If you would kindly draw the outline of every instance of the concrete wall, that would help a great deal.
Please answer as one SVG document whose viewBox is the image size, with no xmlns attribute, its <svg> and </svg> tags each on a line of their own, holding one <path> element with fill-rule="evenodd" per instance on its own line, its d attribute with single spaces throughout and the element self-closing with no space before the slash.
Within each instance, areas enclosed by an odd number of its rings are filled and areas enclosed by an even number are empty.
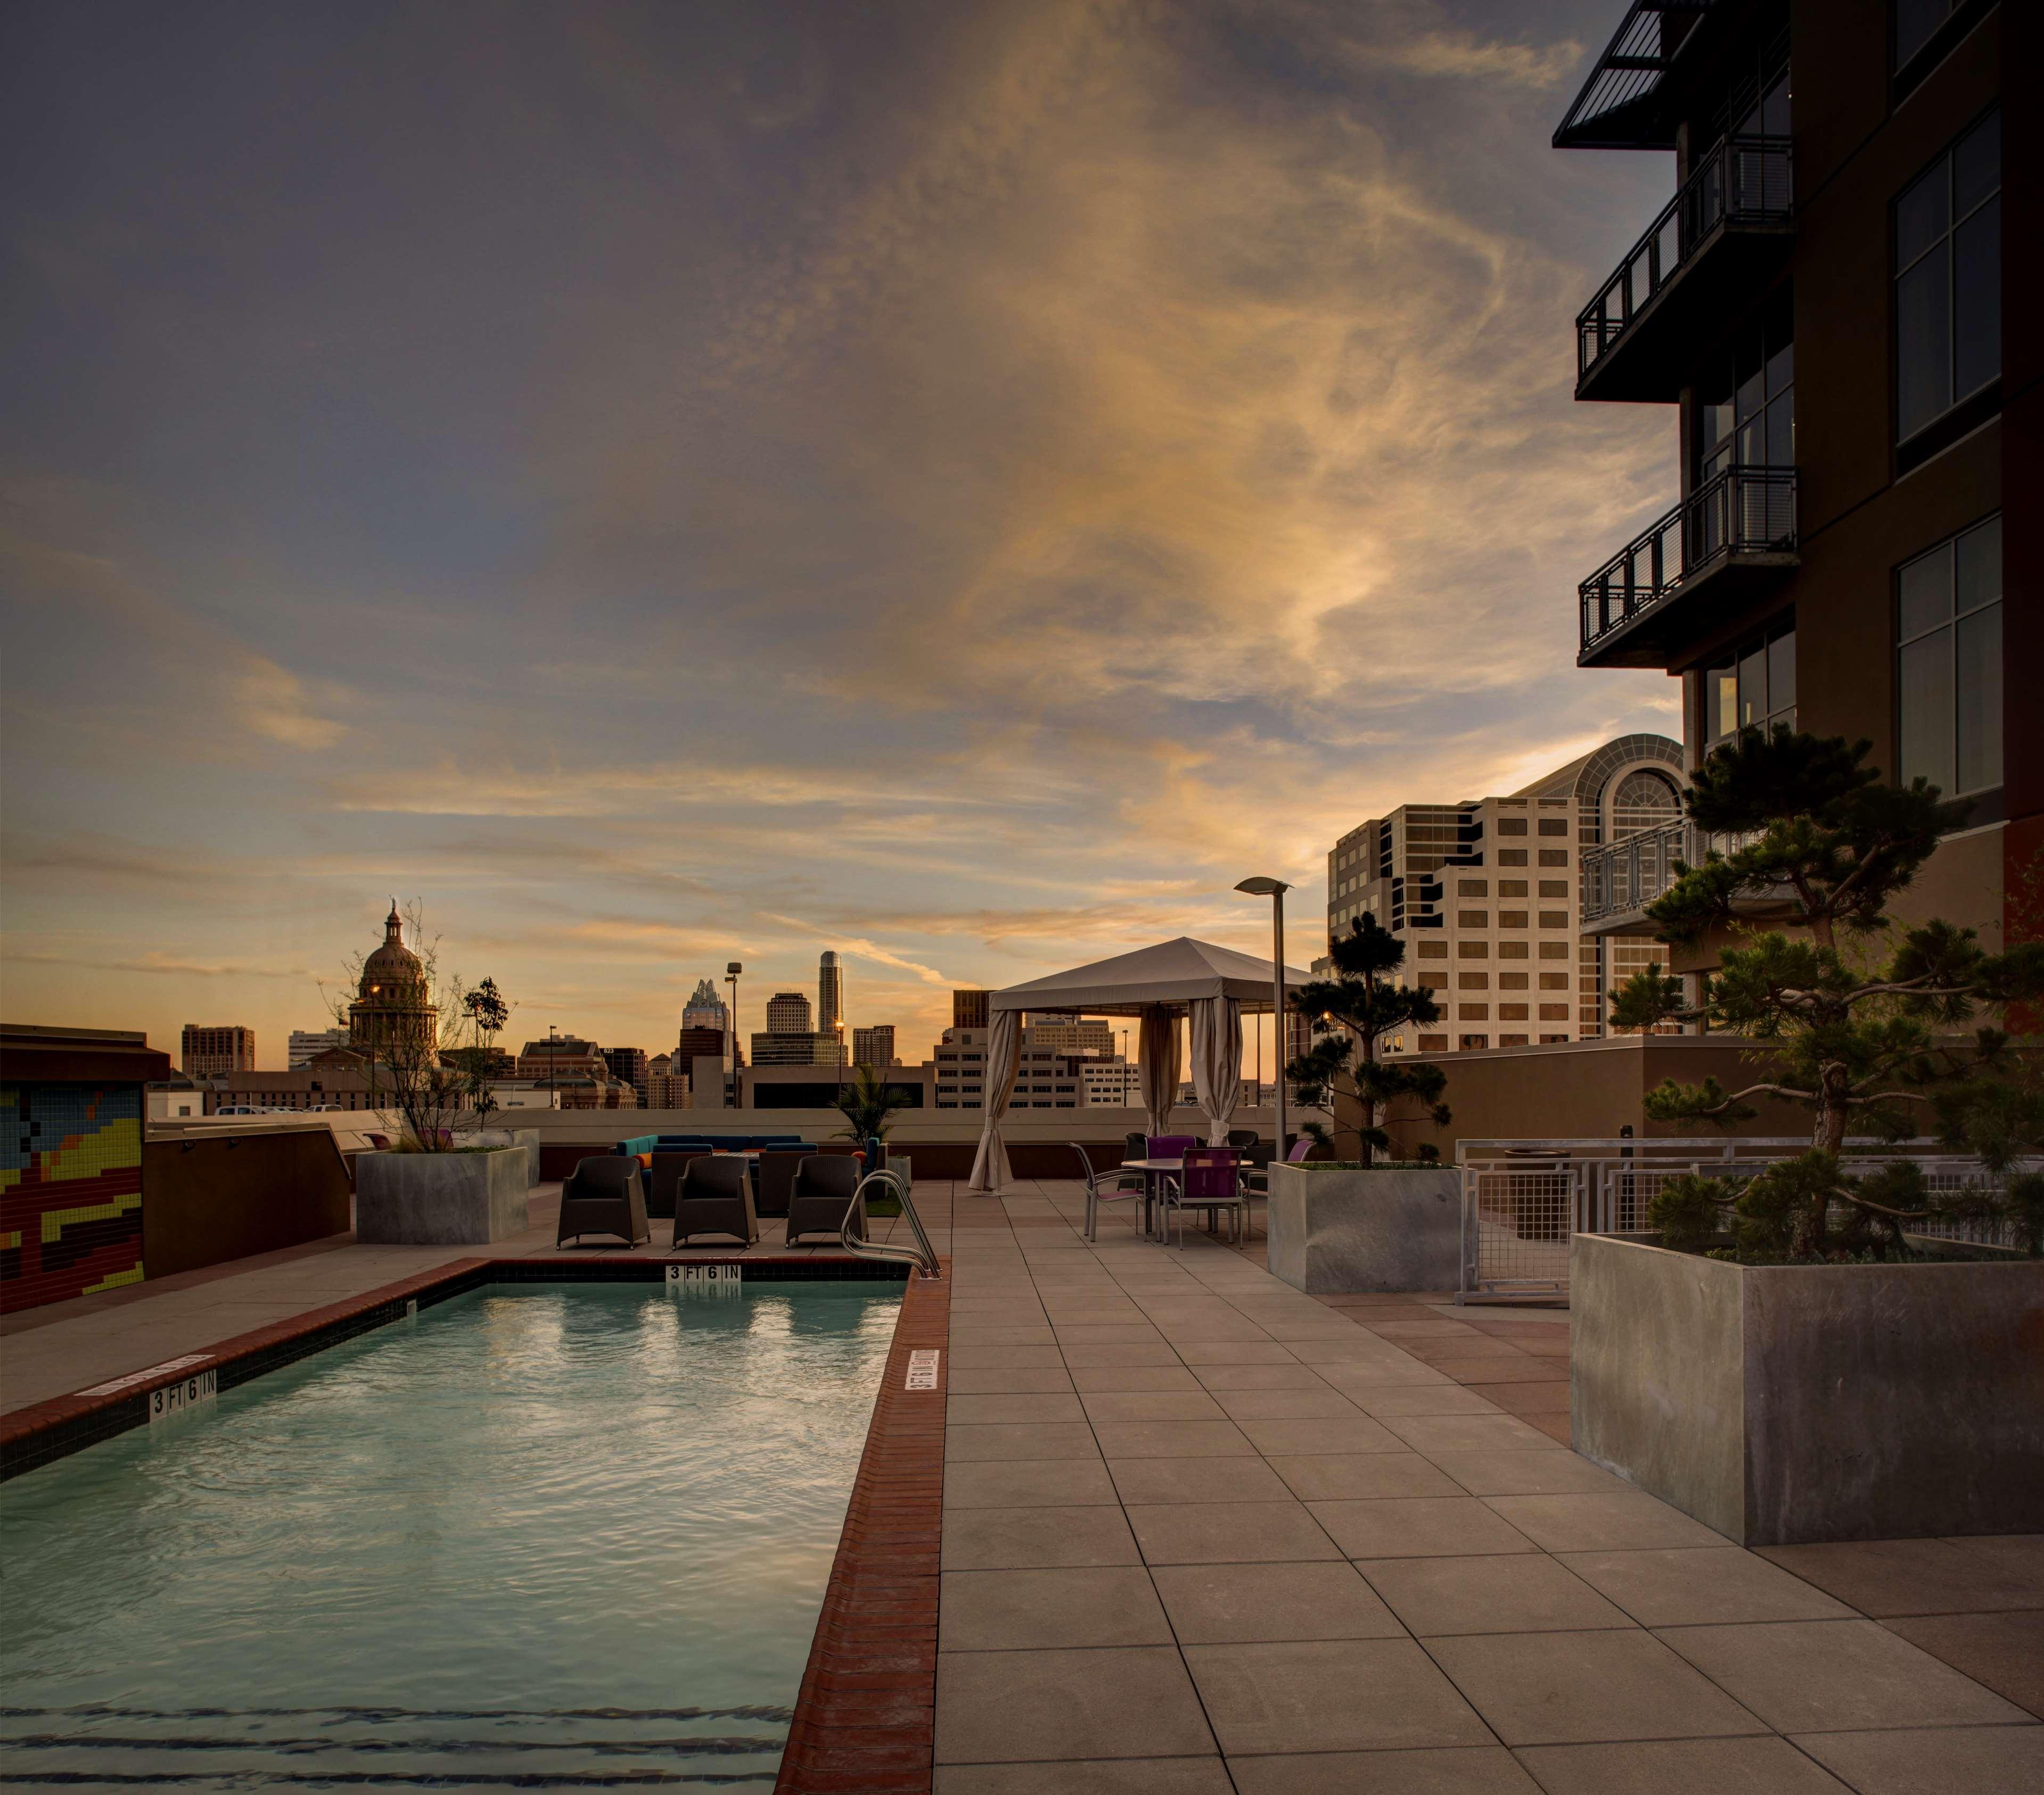
<svg viewBox="0 0 2044 1795">
<path fill-rule="evenodd" d="M 1561 1136 L 1615 1138 L 1624 1125 L 1642 1136 L 1714 1132 L 1712 1124 L 1651 1122 L 1644 1113 L 1644 1095 L 1668 1078 L 1692 1084 L 1714 1074 L 1728 1090 L 1736 1090 L 1762 1074 L 1745 1056 L 1751 1044 L 1731 1036 L 1635 1036 L 1432 1056 L 1448 1076 L 1445 1096 L 1454 1118 L 1445 1126 L 1394 1117 L 1389 1130 L 1400 1156 L 1411 1157 L 1422 1143 L 1431 1143 L 1450 1162 L 1458 1140 Z M 1811 1120 L 1804 1110 L 1777 1099 L 1762 1099 L 1758 1118 L 1728 1132 L 1754 1137 L 1798 1137 L 1809 1133 Z"/>
<path fill-rule="evenodd" d="M 348 1171 L 332 1130 L 321 1124 L 146 1143 L 144 1150 L 147 1199 L 143 1208 L 143 1264 L 147 1277 L 158 1278 L 345 1233 L 351 1225 Z"/>
</svg>

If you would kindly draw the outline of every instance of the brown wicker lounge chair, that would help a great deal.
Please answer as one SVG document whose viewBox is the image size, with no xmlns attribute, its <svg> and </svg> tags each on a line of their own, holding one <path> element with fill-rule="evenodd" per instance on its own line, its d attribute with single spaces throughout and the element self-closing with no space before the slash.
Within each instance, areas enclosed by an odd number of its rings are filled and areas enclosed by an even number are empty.
<svg viewBox="0 0 2044 1795">
<path fill-rule="evenodd" d="M 851 1154 L 823 1154 L 805 1156 L 797 1170 L 790 1195 L 786 1233 L 786 1243 L 792 1245 L 801 1234 L 824 1232 L 838 1236 L 861 1175 L 862 1161 Z"/>
<path fill-rule="evenodd" d="M 632 1246 L 651 1240 L 638 1159 L 612 1155 L 582 1159 L 564 1186 L 556 1245 L 586 1233 L 615 1235 Z"/>
<path fill-rule="evenodd" d="M 647 1178 L 647 1213 L 651 1218 L 669 1219 L 674 1216 L 676 1193 L 688 1165 L 695 1159 L 709 1156 L 709 1148 L 654 1152 Z"/>
<path fill-rule="evenodd" d="M 713 1154 L 697 1158 L 689 1164 L 676 1193 L 673 1247 L 678 1250 L 694 1235 L 708 1233 L 732 1234 L 748 1246 L 757 1241 L 759 1231 L 747 1159 L 740 1154 Z"/>
</svg>

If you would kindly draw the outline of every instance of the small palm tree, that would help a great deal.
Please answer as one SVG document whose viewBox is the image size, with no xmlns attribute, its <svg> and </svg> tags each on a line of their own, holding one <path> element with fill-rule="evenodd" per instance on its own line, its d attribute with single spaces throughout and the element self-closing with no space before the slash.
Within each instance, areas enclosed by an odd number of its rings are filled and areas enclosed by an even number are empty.
<svg viewBox="0 0 2044 1795">
<path fill-rule="evenodd" d="M 849 1138 L 863 1145 L 868 1140 L 876 1138 L 884 1141 L 891 1128 L 893 1114 L 908 1105 L 909 1098 L 901 1089 L 884 1084 L 871 1067 L 862 1063 L 855 1067 L 853 1081 L 841 1090 L 834 1106 L 847 1118 L 847 1128 L 839 1131 L 836 1138 Z"/>
</svg>

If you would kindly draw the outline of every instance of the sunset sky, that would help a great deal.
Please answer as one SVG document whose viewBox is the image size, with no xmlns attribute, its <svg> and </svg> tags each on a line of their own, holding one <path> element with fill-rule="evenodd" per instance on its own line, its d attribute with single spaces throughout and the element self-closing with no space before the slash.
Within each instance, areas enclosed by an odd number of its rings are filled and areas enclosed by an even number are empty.
<svg viewBox="0 0 2044 1795">
<path fill-rule="evenodd" d="M 1252 872 L 1292 879 L 1294 963 L 1321 950 L 1327 848 L 1384 807 L 1509 790 L 1616 732 L 1676 728 L 1677 689 L 1662 675 L 1577 672 L 1574 585 L 1675 495 L 1673 409 L 1573 405 L 1572 317 L 1672 188 L 1669 158 L 1554 152 L 1547 136 L 1621 10 L 1616 0 L 1168 0 L 1168 3 L 366 4 L 13 5 L 0 21 L 0 140 L 9 175 L 0 413 L 4 1008 L 8 1020 L 144 1029 L 175 1053 L 182 1022 L 248 1024 L 271 1067 L 398 898 L 421 901 L 447 967 L 505 989 L 517 1040 L 559 1028 L 661 1051 L 696 979 L 743 959 L 746 1028 L 774 988 L 813 990 L 820 949 L 845 956 L 851 1022 L 896 1022 L 905 1058 L 923 1058 L 956 985 L 1002 986 L 1179 933 L 1266 951 L 1269 908 L 1230 889 Z"/>
</svg>

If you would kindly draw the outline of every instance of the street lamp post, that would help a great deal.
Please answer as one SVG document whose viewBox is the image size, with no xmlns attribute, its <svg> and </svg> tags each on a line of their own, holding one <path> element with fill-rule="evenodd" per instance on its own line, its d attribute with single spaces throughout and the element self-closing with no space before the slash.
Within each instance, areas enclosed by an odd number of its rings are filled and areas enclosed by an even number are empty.
<svg viewBox="0 0 2044 1795">
<path fill-rule="evenodd" d="M 741 962 L 728 962 L 726 978 L 731 993 L 727 1020 L 730 1040 L 727 1056 L 729 1082 L 727 1107 L 736 1107 L 740 1089 L 736 1059 L 737 1019 L 737 982 L 743 969 Z"/>
<path fill-rule="evenodd" d="M 1273 899 L 1274 936 L 1273 994 L 1275 1126 L 1275 1158 L 1282 1160 L 1286 1154 L 1285 1134 L 1286 1113 L 1285 1068 L 1282 1050 L 1284 1036 L 1285 990 L 1283 894 L 1290 888 L 1287 883 L 1268 877 L 1257 876 L 1241 881 L 1235 889 L 1251 895 L 1268 895 Z"/>
</svg>

